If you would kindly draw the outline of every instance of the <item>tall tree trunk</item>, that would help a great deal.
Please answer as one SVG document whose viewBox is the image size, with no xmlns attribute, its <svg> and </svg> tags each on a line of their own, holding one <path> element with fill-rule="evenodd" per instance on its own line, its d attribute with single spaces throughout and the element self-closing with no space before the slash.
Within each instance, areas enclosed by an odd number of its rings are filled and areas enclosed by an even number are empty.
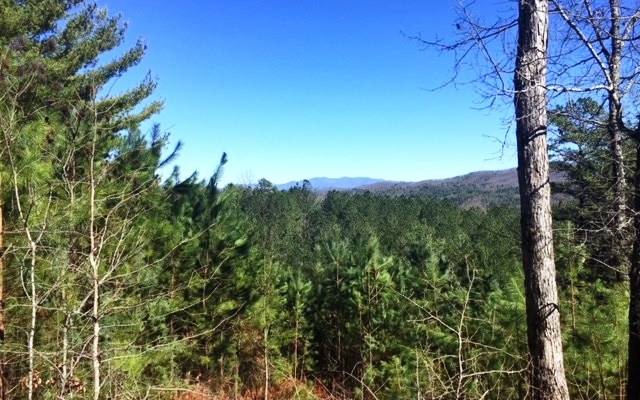
<svg viewBox="0 0 640 400">
<path fill-rule="evenodd" d="M 611 25 L 609 30 L 610 38 L 610 51 L 608 55 L 609 79 L 610 88 L 608 92 L 608 119 L 607 128 L 610 144 L 613 192 L 614 192 L 614 223 L 613 230 L 615 243 L 619 243 L 624 249 L 628 243 L 625 239 L 625 235 L 627 200 L 627 188 L 624 165 L 624 158 L 622 148 L 622 134 L 620 125 L 622 120 L 622 107 L 620 99 L 620 92 L 622 53 L 623 42 L 620 31 L 621 15 L 619 0 L 609 0 Z M 615 269 L 620 270 L 629 254 L 622 249 L 613 245 Z"/>
<path fill-rule="evenodd" d="M 99 285 L 98 264 L 92 253 L 91 255 L 91 259 L 93 274 L 92 280 L 93 284 L 92 290 L 93 306 L 92 311 L 93 327 L 92 350 L 92 360 L 93 376 L 93 400 L 99 400 L 101 384 L 100 365 L 100 349 L 99 345 L 100 331 L 99 304 L 100 297 L 99 290 Z"/>
<path fill-rule="evenodd" d="M 4 217 L 3 213 L 4 209 L 4 205 L 1 198 L 0 201 L 0 400 L 5 400 L 6 396 L 5 395 L 6 391 L 5 387 L 6 379 L 6 368 L 4 352 L 5 336 L 5 323 L 6 315 L 5 317 L 4 286 L 4 262 L 5 258 L 4 237 Z"/>
<path fill-rule="evenodd" d="M 28 255 L 30 260 L 29 265 L 29 286 L 23 285 L 26 297 L 30 300 L 30 323 L 28 337 L 28 378 L 27 382 L 28 394 L 27 399 L 32 400 L 34 397 L 34 391 L 36 387 L 35 352 L 35 335 L 37 320 L 37 311 L 39 306 L 39 302 L 36 284 L 36 275 L 35 273 L 39 238 L 34 237 L 27 214 L 23 208 L 19 192 L 18 177 L 18 172 L 11 153 L 9 155 L 13 178 L 13 189 L 16 208 L 18 212 L 29 247 Z"/>
<path fill-rule="evenodd" d="M 97 216 L 97 204 L 96 195 L 97 187 L 95 166 L 96 162 L 96 144 L 98 136 L 97 115 L 97 110 L 94 102 L 93 113 L 93 137 L 91 145 L 91 151 L 89 159 L 89 174 L 88 178 L 89 182 L 90 207 L 89 226 L 89 262 L 91 270 L 92 294 L 93 305 L 92 310 L 93 327 L 92 350 L 93 386 L 93 400 L 99 400 L 101 388 L 100 357 L 100 283 L 99 252 L 100 240 L 98 237 L 96 222 Z"/>
<path fill-rule="evenodd" d="M 569 399 L 569 394 L 565 376 L 553 250 L 553 241 L 547 139 L 546 84 L 548 34 L 548 0 L 519 0 L 519 13 L 518 48 L 514 81 L 515 85 L 515 106 L 518 161 L 518 173 L 521 203 L 521 227 L 523 262 L 525 276 L 528 340 L 532 368 L 531 383 L 532 399 Z"/>
<path fill-rule="evenodd" d="M 30 243 L 30 254 L 31 258 L 30 265 L 30 295 L 29 295 L 31 302 L 31 320 L 28 338 L 28 355 L 29 365 L 28 388 L 28 399 L 32 400 L 34 396 L 35 383 L 35 367 L 34 363 L 35 359 L 35 333 L 37 320 L 38 298 L 36 290 L 35 274 L 36 260 L 36 254 L 37 248 L 36 244 L 31 237 L 29 229 L 25 229 Z"/>
<path fill-rule="evenodd" d="M 636 135 L 635 140 L 637 157 L 634 181 L 634 209 L 635 213 L 634 220 L 635 236 L 632 251 L 630 270 L 629 274 L 630 282 L 629 327 L 628 348 L 627 400 L 640 400 L 640 364 L 640 136 Z"/>
<path fill-rule="evenodd" d="M 66 394 L 66 389 L 68 385 L 70 376 L 69 359 L 70 361 L 69 352 L 69 346 L 71 323 L 72 319 L 71 314 L 68 309 L 67 300 L 67 294 L 65 288 L 62 288 L 61 293 L 61 303 L 64 308 L 64 316 L 65 318 L 63 326 L 62 343 L 62 366 L 60 388 L 60 398 L 64 398 Z"/>
</svg>

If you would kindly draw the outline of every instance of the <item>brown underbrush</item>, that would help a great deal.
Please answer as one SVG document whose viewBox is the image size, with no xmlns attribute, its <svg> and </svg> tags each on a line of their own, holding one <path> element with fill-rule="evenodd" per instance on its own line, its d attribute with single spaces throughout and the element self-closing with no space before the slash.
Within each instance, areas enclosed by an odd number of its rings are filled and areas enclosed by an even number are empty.
<svg viewBox="0 0 640 400">
<path fill-rule="evenodd" d="M 197 384 L 189 388 L 182 389 L 174 396 L 172 400 L 262 400 L 266 398 L 273 400 L 327 400 L 338 399 L 338 397 L 333 396 L 321 382 L 315 382 L 312 384 L 291 378 L 287 378 L 270 385 L 268 394 L 265 396 L 264 388 L 255 388 L 243 390 L 238 394 L 234 394 L 234 387 L 225 387 L 214 389 L 202 384 Z"/>
</svg>

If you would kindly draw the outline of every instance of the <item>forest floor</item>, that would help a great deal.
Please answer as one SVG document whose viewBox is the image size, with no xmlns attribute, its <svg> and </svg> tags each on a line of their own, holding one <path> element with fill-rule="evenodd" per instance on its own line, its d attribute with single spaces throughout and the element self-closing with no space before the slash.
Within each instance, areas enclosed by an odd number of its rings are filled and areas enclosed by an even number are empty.
<svg viewBox="0 0 640 400">
<path fill-rule="evenodd" d="M 316 400 L 335 400 L 343 398 L 332 395 L 328 389 L 319 382 L 311 387 L 306 383 L 292 378 L 288 378 L 270 386 L 268 396 L 265 396 L 264 388 L 245 390 L 240 394 L 234 394 L 235 391 L 233 387 L 227 388 L 223 388 L 215 392 L 203 385 L 197 385 L 189 389 L 183 389 L 176 393 L 174 400 L 262 400 L 266 398 L 273 400 L 291 400 L 295 399 Z"/>
</svg>

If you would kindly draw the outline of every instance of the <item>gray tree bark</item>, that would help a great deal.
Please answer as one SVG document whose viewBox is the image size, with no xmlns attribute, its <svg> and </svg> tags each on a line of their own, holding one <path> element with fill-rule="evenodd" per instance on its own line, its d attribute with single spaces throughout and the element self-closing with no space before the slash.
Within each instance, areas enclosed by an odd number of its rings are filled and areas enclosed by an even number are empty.
<svg viewBox="0 0 640 400">
<path fill-rule="evenodd" d="M 640 158 L 636 158 L 636 164 L 634 186 L 635 191 L 634 196 L 634 227 L 636 232 L 632 250 L 631 262 L 629 275 L 630 299 L 628 321 L 629 319 L 628 356 L 628 367 L 626 395 L 626 400 L 640 400 L 640 381 L 638 378 L 640 375 Z M 636 149 L 637 157 L 640 157 L 640 135 L 636 135 Z"/>
<path fill-rule="evenodd" d="M 621 98 L 621 78 L 623 39 L 621 32 L 621 12 L 619 0 L 609 0 L 611 25 L 609 31 L 610 37 L 610 51 L 607 55 L 608 60 L 610 87 L 608 94 L 608 103 L 609 113 L 607 127 L 610 143 L 610 149 L 612 160 L 612 175 L 614 196 L 614 222 L 613 231 L 616 241 L 624 245 L 630 243 L 624 238 L 627 224 L 627 188 L 624 163 L 624 157 L 622 147 L 622 139 L 621 125 L 623 120 Z M 620 270 L 627 258 L 624 253 L 620 255 L 621 249 L 614 249 L 616 259 L 614 267 Z"/>
<path fill-rule="evenodd" d="M 528 343 L 531 360 L 531 389 L 532 399 L 570 399 L 564 369 L 553 244 L 548 154 L 547 145 L 547 117 L 546 82 L 549 16 L 547 0 L 519 0 L 518 41 L 515 76 L 515 104 L 519 183 L 521 203 L 521 228 L 523 263 L 525 279 L 528 337 Z"/>
</svg>

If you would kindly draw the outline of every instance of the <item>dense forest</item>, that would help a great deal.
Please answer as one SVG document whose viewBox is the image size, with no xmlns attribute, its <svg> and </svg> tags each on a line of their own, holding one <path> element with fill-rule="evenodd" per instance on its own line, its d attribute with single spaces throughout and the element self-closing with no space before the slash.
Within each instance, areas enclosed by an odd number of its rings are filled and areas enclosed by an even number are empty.
<svg viewBox="0 0 640 400">
<path fill-rule="evenodd" d="M 281 191 L 264 178 L 255 185 L 218 187 L 228 156 L 221 153 L 218 168 L 208 177 L 182 177 L 178 168 L 164 179 L 158 169 L 179 159 L 179 147 L 167 149 L 168 135 L 158 125 L 143 131 L 163 105 L 152 98 L 156 82 L 150 77 L 120 94 L 109 93 L 109 83 L 140 62 L 146 49 L 143 43 L 119 52 L 125 31 L 121 20 L 82 0 L 42 0 L 1 2 L 0 13 L 0 249 L 0 399 L 38 399 L 522 399 L 530 396 L 530 369 L 521 246 L 520 211 L 509 189 L 485 190 L 470 204 L 468 188 L 448 186 L 440 193 L 345 191 L 316 192 L 307 183 Z M 611 150 L 603 105 L 586 97 L 549 110 L 556 135 L 550 146 L 554 168 L 565 178 L 555 184 L 554 237 L 566 373 L 571 396 L 577 400 L 624 397 L 628 355 L 629 257 L 635 231 L 631 225 L 616 229 L 616 192 L 611 190 Z M 622 142 L 625 169 L 633 171 L 637 159 L 633 140 Z M 632 177 L 627 176 L 625 216 L 632 214 Z"/>
</svg>

